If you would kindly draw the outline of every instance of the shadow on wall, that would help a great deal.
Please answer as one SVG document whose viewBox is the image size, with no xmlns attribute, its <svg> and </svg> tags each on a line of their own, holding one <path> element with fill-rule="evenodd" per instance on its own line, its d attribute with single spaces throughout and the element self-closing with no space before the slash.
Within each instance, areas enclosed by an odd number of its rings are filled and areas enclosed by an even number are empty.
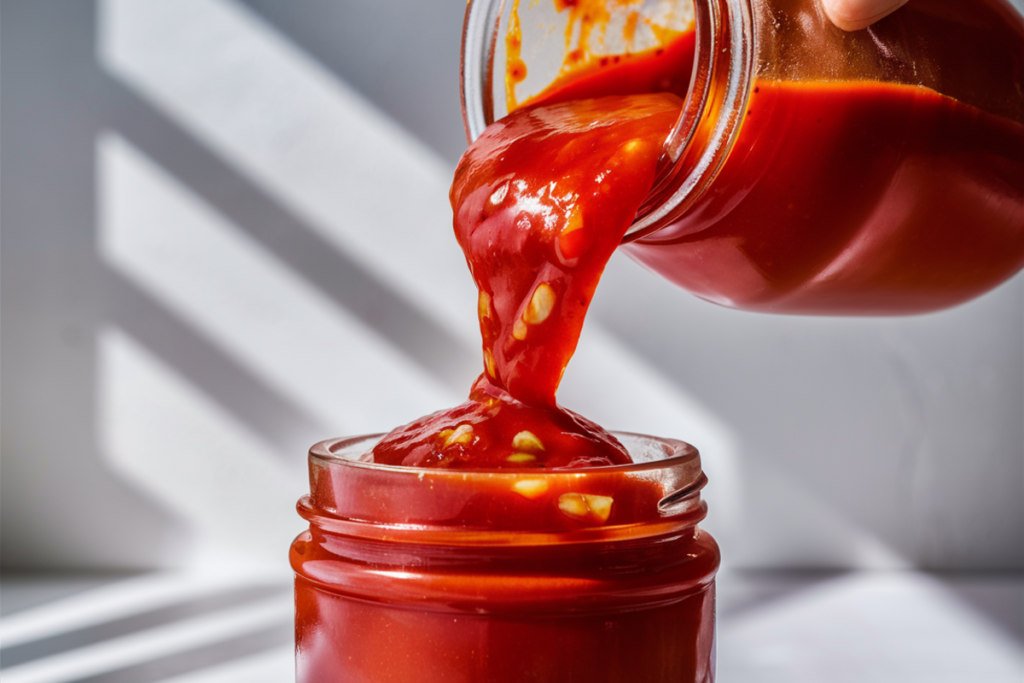
<svg viewBox="0 0 1024 683">
<path fill-rule="evenodd" d="M 462 399 L 479 366 L 473 287 L 451 233 L 447 191 L 462 132 L 457 106 L 457 40 L 464 4 L 296 2 L 201 0 L 20 1 L 3 3 L 3 226 L 3 560 L 5 567 L 123 568 L 248 562 L 284 568 L 286 545 L 301 526 L 292 505 L 304 489 L 304 452 L 310 443 L 334 435 L 382 431 Z M 683 437 L 700 446 L 711 480 L 709 526 L 735 564 L 756 567 L 932 567 L 1021 569 L 1024 563 L 1024 297 L 1021 277 L 981 300 L 946 314 L 899 321 L 772 318 L 716 309 L 643 275 L 637 267 L 619 259 L 612 264 L 561 395 L 563 403 L 613 428 Z"/>
<path fill-rule="evenodd" d="M 346 243 L 345 231 L 378 230 L 377 242 L 396 241 L 395 227 L 422 219 L 445 227 L 448 169 L 408 139 L 274 35 L 267 27 L 230 3 L 41 3 L 5 3 L 3 81 L 8 104 L 4 117 L 4 403 L 4 566 L 149 567 L 258 558 L 279 563 L 298 524 L 291 507 L 303 490 L 304 450 L 311 442 L 336 434 L 387 429 L 456 399 L 473 376 L 472 351 L 457 315 L 439 321 Z M 333 97 L 333 109 L 344 108 L 361 149 L 344 149 L 318 171 L 332 184 L 340 171 L 352 175 L 363 170 L 346 161 L 346 151 L 361 160 L 376 142 L 381 162 L 410 170 L 392 175 L 392 189 L 410 195 L 410 207 L 388 209 L 382 188 L 365 197 L 366 182 L 338 190 L 325 185 L 329 225 L 290 203 L 289 188 L 265 187 L 214 145 L 170 99 L 190 93 L 160 91 L 161 67 L 177 69 L 168 81 L 195 78 L 205 59 L 224 67 L 198 86 L 219 91 L 237 88 L 261 62 L 280 77 L 298 76 L 307 97 Z M 113 73 L 139 50 L 152 52 L 168 47 L 174 64 L 148 62 L 146 73 Z M 271 115 L 256 102 L 233 100 L 246 116 Z M 474 299 L 469 283 L 452 277 L 453 298 Z M 455 254 L 436 265 L 458 274 L 461 259 Z M 310 121 L 277 121 L 289 135 Z M 359 226 L 350 201 L 373 219 Z M 206 51 L 189 62 L 178 57 L 196 47 Z M 164 34 L 164 44 L 147 42 L 152 31 Z M 249 63 L 231 63 L 245 49 Z"/>
</svg>

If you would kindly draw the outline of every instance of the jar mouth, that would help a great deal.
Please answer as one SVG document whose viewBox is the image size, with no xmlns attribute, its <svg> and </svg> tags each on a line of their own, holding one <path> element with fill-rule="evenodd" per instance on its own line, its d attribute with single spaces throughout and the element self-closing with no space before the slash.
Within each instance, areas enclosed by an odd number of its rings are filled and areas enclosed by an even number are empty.
<svg viewBox="0 0 1024 683">
<path fill-rule="evenodd" d="M 414 476 L 419 478 L 428 473 L 433 477 L 451 477 L 465 481 L 467 476 L 491 479 L 503 476 L 510 478 L 576 475 L 587 472 L 613 473 L 618 472 L 639 472 L 681 465 L 700 472 L 699 452 L 695 447 L 683 441 L 625 432 L 613 432 L 631 455 L 633 463 L 628 464 L 581 468 L 501 470 L 474 468 L 451 469 L 414 467 L 382 464 L 363 459 L 385 435 L 379 434 L 337 438 L 320 442 L 311 447 L 309 451 L 310 462 L 356 467 L 394 473 L 399 476 Z"/>
<path fill-rule="evenodd" d="M 694 0 L 695 52 L 690 83 L 679 118 L 664 144 L 665 155 L 654 186 L 622 240 L 627 243 L 648 235 L 678 220 L 703 194 L 717 175 L 736 138 L 753 79 L 755 44 L 754 20 L 751 0 Z M 472 144 L 498 117 L 495 85 L 503 67 L 496 61 L 502 17 L 507 3 L 503 0 L 469 0 L 464 20 L 460 64 L 460 90 L 463 119 L 467 140 Z"/>
<path fill-rule="evenodd" d="M 419 542 L 435 536 L 444 542 L 519 543 L 528 534 L 536 542 L 564 541 L 568 536 L 584 541 L 674 532 L 695 525 L 707 512 L 699 493 L 706 483 L 697 449 L 683 441 L 626 433 L 615 433 L 635 460 L 632 464 L 588 468 L 499 470 L 421 468 L 370 463 L 364 459 L 383 435 L 370 435 L 329 440 L 314 445 L 309 452 L 310 495 L 299 501 L 299 512 L 315 526 L 352 536 L 397 538 L 406 536 Z"/>
</svg>

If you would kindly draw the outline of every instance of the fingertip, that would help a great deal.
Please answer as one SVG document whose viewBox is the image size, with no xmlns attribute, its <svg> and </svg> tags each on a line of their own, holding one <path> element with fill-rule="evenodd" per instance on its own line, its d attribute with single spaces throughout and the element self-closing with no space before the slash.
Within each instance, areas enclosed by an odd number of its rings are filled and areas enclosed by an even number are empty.
<svg viewBox="0 0 1024 683">
<path fill-rule="evenodd" d="M 909 0 L 822 0 L 823 9 L 832 23 L 844 31 L 854 31 L 863 29 L 890 14 L 904 5 Z"/>
</svg>

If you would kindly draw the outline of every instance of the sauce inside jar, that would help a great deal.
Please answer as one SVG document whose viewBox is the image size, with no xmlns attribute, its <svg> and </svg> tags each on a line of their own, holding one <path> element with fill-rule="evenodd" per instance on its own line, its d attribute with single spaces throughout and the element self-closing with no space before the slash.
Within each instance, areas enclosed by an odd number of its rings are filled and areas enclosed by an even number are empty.
<svg viewBox="0 0 1024 683">
<path fill-rule="evenodd" d="M 673 683 L 714 681 L 714 579 L 720 556 L 714 540 L 697 526 L 707 510 L 699 495 L 704 481 L 696 449 L 677 441 L 618 434 L 636 461 L 629 465 L 578 469 L 500 470 L 394 467 L 362 462 L 359 456 L 372 446 L 373 437 L 319 443 L 310 450 L 311 494 L 300 501 L 299 512 L 311 525 L 292 545 L 291 561 L 296 573 L 296 676 L 298 683 L 457 683 L 583 680 L 610 683 Z"/>
</svg>

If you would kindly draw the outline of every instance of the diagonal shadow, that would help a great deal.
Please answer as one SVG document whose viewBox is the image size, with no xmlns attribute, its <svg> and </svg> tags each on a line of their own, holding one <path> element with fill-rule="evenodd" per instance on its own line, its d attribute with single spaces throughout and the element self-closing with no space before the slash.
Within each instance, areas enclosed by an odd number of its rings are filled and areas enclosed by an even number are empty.
<svg viewBox="0 0 1024 683">
<path fill-rule="evenodd" d="M 461 35 L 465 3 L 458 0 L 437 0 L 429 2 L 341 2 L 326 0 L 234 0 L 237 4 L 267 22 L 274 30 L 327 70 L 353 88 L 396 122 L 442 155 L 454 166 L 466 148 L 459 98 L 459 70 Z"/>
<path fill-rule="evenodd" d="M 289 620 L 280 624 L 194 648 L 181 653 L 174 653 L 114 671 L 76 679 L 67 683 L 152 683 L 170 678 L 204 670 L 285 646 L 294 641 L 294 627 Z"/>
<path fill-rule="evenodd" d="M 720 597 L 717 607 L 718 617 L 733 619 L 752 611 L 764 609 L 771 605 L 784 602 L 795 595 L 824 584 L 835 581 L 851 574 L 850 570 L 818 570 L 814 569 L 798 570 L 746 569 L 733 569 L 719 576 Z"/>
<path fill-rule="evenodd" d="M 361 264 L 326 241 L 304 222 L 272 199 L 144 99 L 109 75 L 105 75 L 105 100 L 110 106 L 109 122 L 118 132 L 221 213 L 282 262 L 447 386 L 464 391 L 474 373 L 467 360 L 478 357 L 471 349 L 379 279 Z"/>
<path fill-rule="evenodd" d="M 143 568 L 174 561 L 187 528 L 181 519 L 110 469 L 97 444 L 95 342 L 102 302 L 94 284 L 98 262 L 94 255 L 96 203 L 95 141 L 103 109 L 95 53 L 96 6 L 92 0 L 73 2 L 34 0 L 2 3 L 2 151 L 0 169 L 3 179 L 2 324 L 2 410 L 3 462 L 0 550 L 4 570 L 61 566 L 74 569 Z"/>
<path fill-rule="evenodd" d="M 99 279 L 106 300 L 110 304 L 108 316 L 114 324 L 125 330 L 244 424 L 276 447 L 275 452 L 283 455 L 303 454 L 311 435 L 327 433 L 326 427 L 257 378 L 162 304 L 111 268 L 100 265 Z"/>
<path fill-rule="evenodd" d="M 1024 645 L 1024 577 L 1015 572 L 975 572 L 971 573 L 955 572 L 942 572 L 934 575 L 937 580 L 963 603 L 1020 645 Z"/>
<path fill-rule="evenodd" d="M 57 634 L 0 650 L 0 668 L 7 669 L 17 665 L 134 634 L 139 632 L 249 604 L 265 598 L 277 596 L 292 589 L 288 584 L 242 586 L 228 589 L 218 593 L 185 600 L 166 606 Z"/>
</svg>

